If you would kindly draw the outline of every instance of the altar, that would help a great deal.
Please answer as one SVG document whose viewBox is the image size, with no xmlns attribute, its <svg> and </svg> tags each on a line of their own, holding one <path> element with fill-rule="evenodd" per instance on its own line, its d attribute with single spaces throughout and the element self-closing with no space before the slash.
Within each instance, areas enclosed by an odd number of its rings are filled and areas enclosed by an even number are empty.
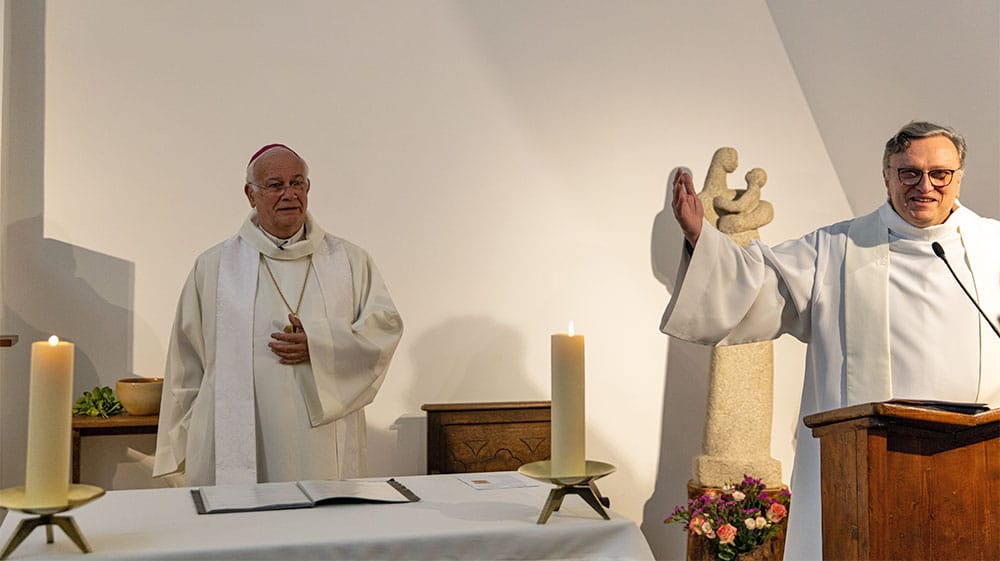
<svg viewBox="0 0 1000 561">
<path fill-rule="evenodd" d="M 546 524 L 535 523 L 552 487 L 511 472 L 500 472 L 504 478 L 521 478 L 526 486 L 477 490 L 454 474 L 395 477 L 422 499 L 418 502 L 394 504 L 343 504 L 291 510 L 198 515 L 188 488 L 109 491 L 105 496 L 70 512 L 94 551 L 84 556 L 62 532 L 55 530 L 55 544 L 45 544 L 45 531 L 34 531 L 9 559 L 151 560 L 246 559 L 386 559 L 425 560 L 456 559 L 592 559 L 653 560 L 652 553 L 635 522 L 609 511 L 611 520 L 603 520 L 587 504 L 575 497 L 568 498 Z M 10 511 L 0 528 L 0 543 L 6 543 L 23 515 Z"/>
</svg>

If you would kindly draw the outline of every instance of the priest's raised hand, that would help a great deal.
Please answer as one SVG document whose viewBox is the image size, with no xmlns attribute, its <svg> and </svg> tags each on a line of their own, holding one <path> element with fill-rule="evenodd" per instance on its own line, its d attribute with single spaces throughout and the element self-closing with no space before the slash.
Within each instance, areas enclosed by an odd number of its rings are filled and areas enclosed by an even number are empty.
<svg viewBox="0 0 1000 561">
<path fill-rule="evenodd" d="M 692 177 L 688 168 L 678 167 L 673 170 L 670 177 L 670 181 L 673 187 L 673 195 L 672 206 L 674 215 L 680 226 L 685 238 L 693 248 L 696 244 L 700 235 L 705 214 L 702 202 L 695 191 Z"/>
</svg>

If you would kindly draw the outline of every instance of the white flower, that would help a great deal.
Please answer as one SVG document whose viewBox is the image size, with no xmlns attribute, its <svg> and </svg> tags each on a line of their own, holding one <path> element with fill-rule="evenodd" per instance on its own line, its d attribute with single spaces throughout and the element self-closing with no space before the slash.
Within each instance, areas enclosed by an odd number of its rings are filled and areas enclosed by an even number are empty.
<svg viewBox="0 0 1000 561">
<path fill-rule="evenodd" d="M 715 537 L 715 533 L 712 527 L 710 522 L 707 521 L 702 524 L 702 530 L 705 536 L 710 539 Z"/>
<path fill-rule="evenodd" d="M 756 523 L 754 518 L 748 518 L 744 520 L 744 525 L 750 530 L 754 530 L 756 527 Z"/>
<path fill-rule="evenodd" d="M 756 519 L 756 528 L 761 529 L 766 528 L 768 525 L 768 521 L 762 516 L 758 516 Z"/>
<path fill-rule="evenodd" d="M 742 492 L 738 490 L 736 490 L 732 492 L 732 498 L 736 501 L 741 501 L 745 499 L 746 495 Z"/>
</svg>

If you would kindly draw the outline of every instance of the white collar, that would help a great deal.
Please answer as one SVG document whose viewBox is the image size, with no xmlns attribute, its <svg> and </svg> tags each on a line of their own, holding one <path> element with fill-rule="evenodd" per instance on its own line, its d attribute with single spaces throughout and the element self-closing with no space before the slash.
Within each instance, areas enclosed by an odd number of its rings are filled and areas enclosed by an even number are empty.
<svg viewBox="0 0 1000 561">
<path fill-rule="evenodd" d="M 962 224 L 974 215 L 966 209 L 956 200 L 958 208 L 954 210 L 945 222 L 941 224 L 921 228 L 908 223 L 892 208 L 891 204 L 887 200 L 878 210 L 879 217 L 892 233 L 901 238 L 913 240 L 926 241 L 939 240 L 958 231 Z"/>
<path fill-rule="evenodd" d="M 257 210 L 253 209 L 240 230 L 240 236 L 253 246 L 261 253 L 273 259 L 286 260 L 294 260 L 302 258 L 317 251 L 325 236 L 325 232 L 315 221 L 311 215 L 307 213 L 305 225 L 283 247 L 279 247 L 277 240 L 284 241 L 271 235 L 258 226 Z"/>
<path fill-rule="evenodd" d="M 301 240 L 305 238 L 305 224 L 303 224 L 297 232 L 290 237 L 286 238 L 282 238 L 275 236 L 260 226 L 259 221 L 255 220 L 254 223 L 266 237 L 274 243 L 277 248 L 283 250 L 286 246 Z"/>
</svg>

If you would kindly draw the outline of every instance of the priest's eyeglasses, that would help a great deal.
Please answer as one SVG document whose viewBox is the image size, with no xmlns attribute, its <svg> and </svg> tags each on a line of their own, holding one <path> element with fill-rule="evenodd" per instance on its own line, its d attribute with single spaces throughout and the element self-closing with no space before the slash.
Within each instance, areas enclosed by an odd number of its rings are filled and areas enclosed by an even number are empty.
<svg viewBox="0 0 1000 561">
<path fill-rule="evenodd" d="M 959 170 L 947 169 L 936 169 L 925 171 L 914 168 L 896 168 L 899 181 L 902 185 L 910 187 L 919 185 L 926 173 L 930 183 L 934 187 L 946 187 L 953 181 L 954 173 Z"/>
<path fill-rule="evenodd" d="M 279 181 L 267 182 L 264 186 L 250 182 L 249 184 L 267 193 L 272 194 L 283 192 L 287 189 L 297 193 L 300 193 L 306 189 L 309 184 L 308 180 L 293 180 L 287 184 Z"/>
</svg>

